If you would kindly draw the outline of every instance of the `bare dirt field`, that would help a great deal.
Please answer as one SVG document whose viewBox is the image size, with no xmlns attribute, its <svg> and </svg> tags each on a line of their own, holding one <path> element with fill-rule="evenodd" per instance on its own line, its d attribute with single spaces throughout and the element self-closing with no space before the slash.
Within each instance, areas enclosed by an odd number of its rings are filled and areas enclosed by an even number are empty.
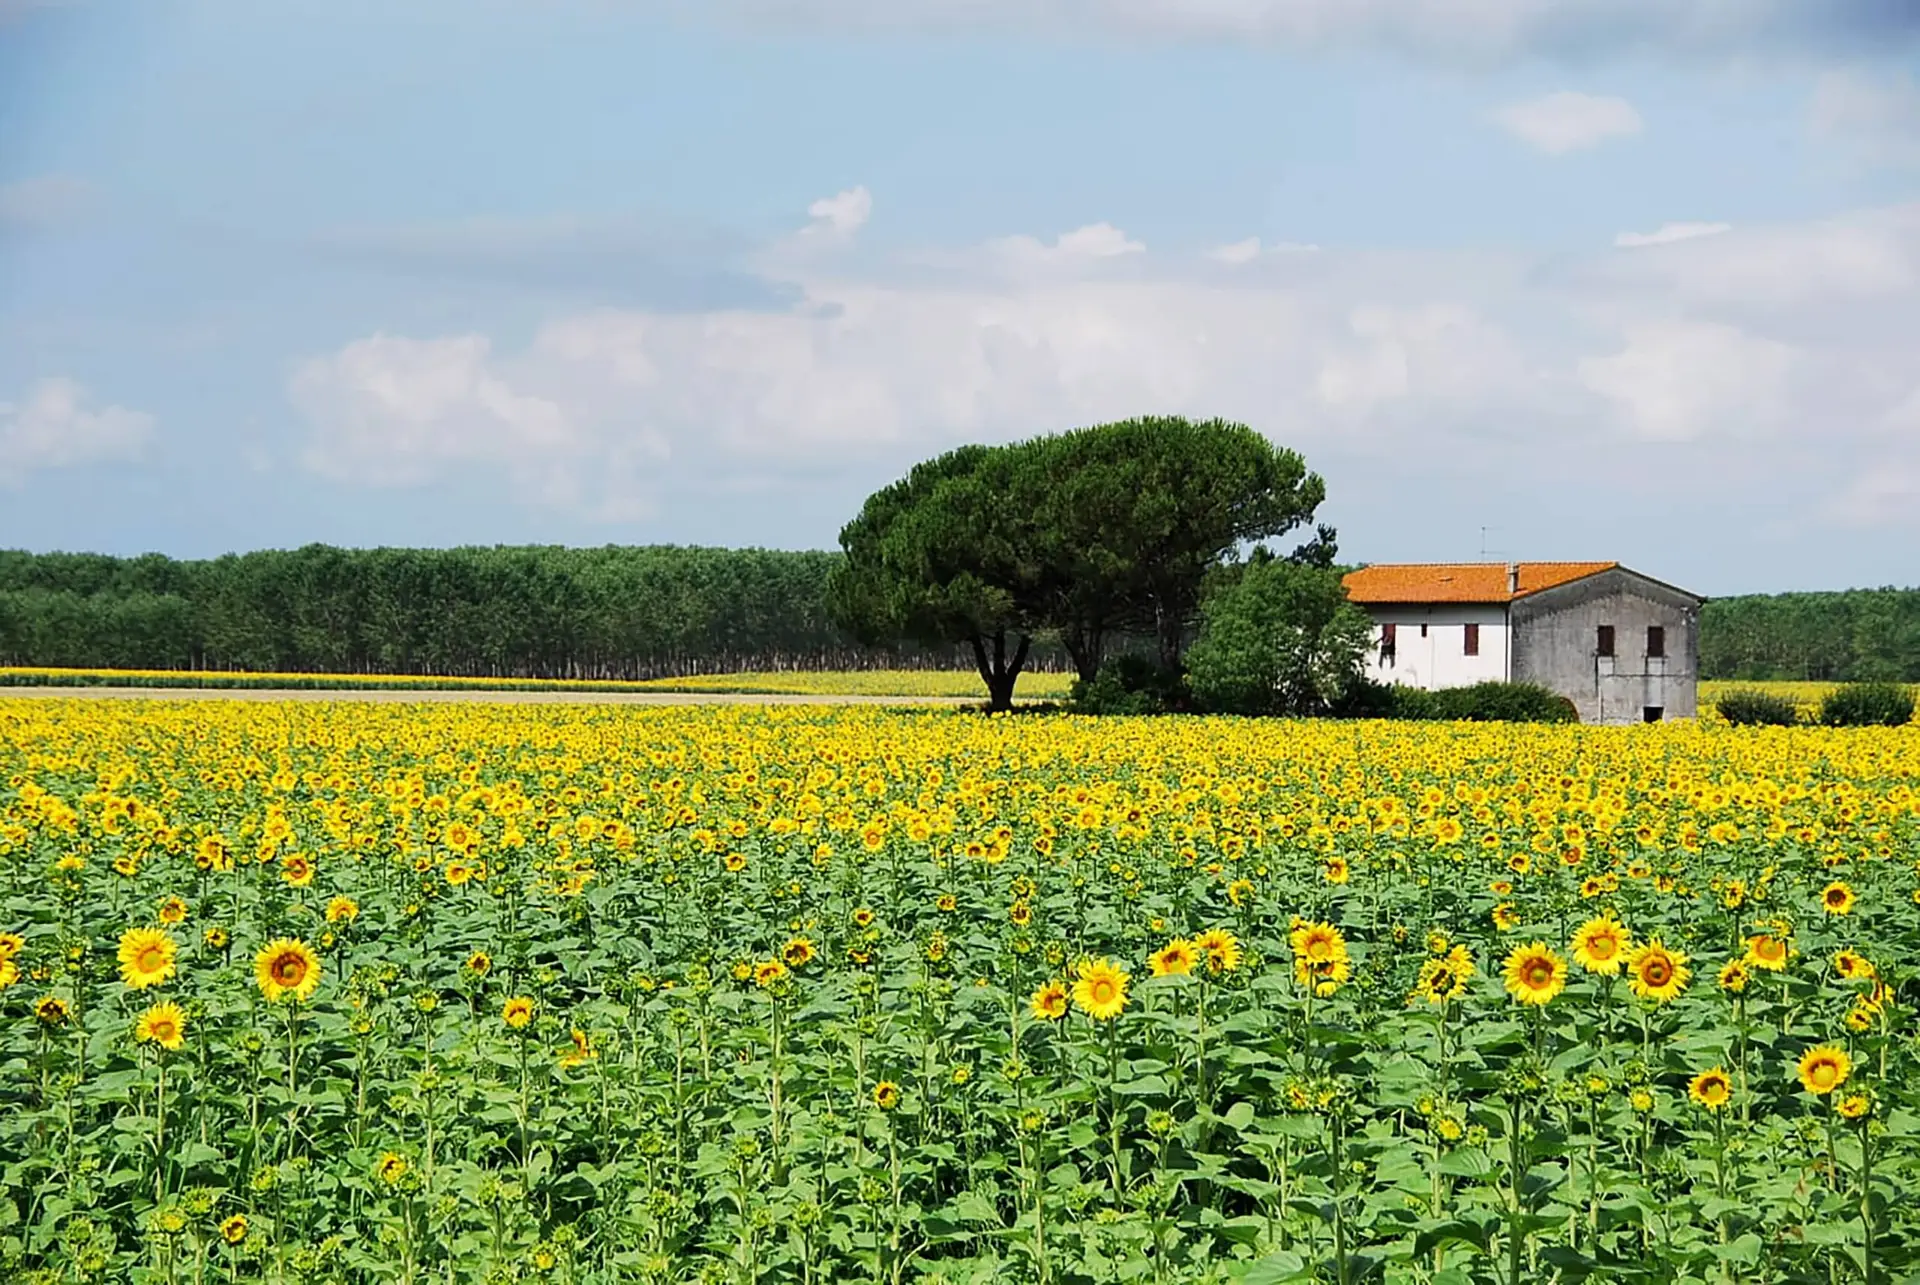
<svg viewBox="0 0 1920 1285">
<path fill-rule="evenodd" d="M 138 700 L 210 700 L 411 703 L 611 704 L 652 706 L 725 705 L 802 705 L 957 706 L 980 703 L 970 698 L 926 696 L 822 695 L 670 692 L 589 692 L 465 689 L 296 689 L 99 687 L 0 687 L 0 698 L 48 698 Z"/>
</svg>

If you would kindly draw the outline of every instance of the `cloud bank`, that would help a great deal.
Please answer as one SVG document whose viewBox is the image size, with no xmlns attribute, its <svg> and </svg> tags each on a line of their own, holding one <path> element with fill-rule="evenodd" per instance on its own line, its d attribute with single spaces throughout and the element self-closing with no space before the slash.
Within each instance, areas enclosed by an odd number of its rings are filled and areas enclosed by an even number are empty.
<svg viewBox="0 0 1920 1285">
<path fill-rule="evenodd" d="M 1804 224 L 1744 227 L 1674 223 L 1572 259 L 1505 253 L 1266 250 L 1250 239 L 1212 250 L 1153 250 L 1111 223 L 938 251 L 939 270 L 831 254 L 780 259 L 793 306 L 680 313 L 600 307 L 553 316 L 524 345 L 502 353 L 487 334 L 363 337 L 302 364 L 288 391 L 311 427 L 307 466 L 330 478 L 373 486 L 419 486 L 454 468 L 495 469 L 533 502 L 616 516 L 673 486 L 734 484 L 757 476 L 870 472 L 873 457 L 914 458 L 968 440 L 999 440 L 1148 412 L 1229 415 L 1302 449 L 1478 461 L 1498 470 L 1530 457 L 1542 468 L 1588 447 L 1602 461 L 1675 448 L 1786 470 L 1834 512 L 1868 523 L 1912 520 L 1891 497 L 1920 470 L 1920 205 Z"/>
</svg>

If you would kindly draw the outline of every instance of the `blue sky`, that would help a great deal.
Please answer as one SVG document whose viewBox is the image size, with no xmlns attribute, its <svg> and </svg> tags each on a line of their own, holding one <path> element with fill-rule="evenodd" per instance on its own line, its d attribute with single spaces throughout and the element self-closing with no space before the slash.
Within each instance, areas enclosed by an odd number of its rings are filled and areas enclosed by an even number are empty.
<svg viewBox="0 0 1920 1285">
<path fill-rule="evenodd" d="M 1380 561 L 1477 556 L 1556 557 L 1616 557 L 1706 593 L 1912 581 L 1920 487 L 1920 6 L 1902 0 L 921 0 L 459 0 L 103 0 L 49 5 L 0 0 L 0 546 L 198 554 L 304 543 L 667 542 L 827 547 L 866 493 L 937 450 L 1142 413 L 1222 414 L 1298 448 L 1325 477 L 1345 556 Z"/>
</svg>

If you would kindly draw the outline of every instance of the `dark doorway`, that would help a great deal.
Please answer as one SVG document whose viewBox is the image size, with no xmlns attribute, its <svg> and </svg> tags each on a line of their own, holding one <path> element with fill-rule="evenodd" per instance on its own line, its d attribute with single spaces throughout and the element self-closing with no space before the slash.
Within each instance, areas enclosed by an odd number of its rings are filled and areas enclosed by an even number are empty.
<svg viewBox="0 0 1920 1285">
<path fill-rule="evenodd" d="M 1664 716 L 1664 708 L 1660 706 L 1645 706 L 1643 710 L 1643 721 L 1647 723 L 1656 723 L 1662 721 Z"/>
</svg>

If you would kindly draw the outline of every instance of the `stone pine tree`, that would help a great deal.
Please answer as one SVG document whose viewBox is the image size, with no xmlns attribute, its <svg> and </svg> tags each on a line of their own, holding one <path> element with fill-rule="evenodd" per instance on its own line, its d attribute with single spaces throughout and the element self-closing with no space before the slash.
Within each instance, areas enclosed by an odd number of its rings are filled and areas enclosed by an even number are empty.
<svg viewBox="0 0 1920 1285">
<path fill-rule="evenodd" d="M 1014 686 L 1028 658 L 1034 633 L 1048 625 L 1044 612 L 1043 567 L 1036 557 L 1033 515 L 1018 506 L 1020 454 L 1017 447 L 966 446 L 914 467 L 908 477 L 872 495 L 839 537 L 846 558 L 829 582 L 830 610 L 839 624 L 863 643 L 884 645 L 904 641 L 968 646 L 988 690 L 991 710 L 1011 709 Z"/>
<path fill-rule="evenodd" d="M 1108 639 L 1122 632 L 1154 639 L 1162 667 L 1174 669 L 1195 628 L 1207 575 L 1238 550 L 1310 523 L 1325 494 L 1324 484 L 1294 451 L 1276 445 L 1248 426 L 1217 419 L 1197 421 L 1174 417 L 1147 417 L 1082 429 L 1029 443 L 1025 448 L 1043 462 L 1030 475 L 1045 479 L 1037 499 L 1052 583 L 1061 589 L 1051 613 L 1080 676 L 1090 682 L 1099 669 Z"/>
<path fill-rule="evenodd" d="M 1222 421 L 1147 417 L 999 446 L 964 447 L 917 466 L 906 478 L 873 495 L 840 535 L 845 558 L 829 593 L 836 621 L 864 643 L 958 644 L 972 649 L 994 709 L 1006 709 L 1036 633 L 1058 637 L 1083 679 L 1095 676 L 1112 639 L 1126 634 L 1151 638 L 1163 665 L 1173 668 L 1197 623 L 1206 576 L 1239 548 L 1308 523 L 1324 495 L 1324 485 L 1292 451 L 1277 447 L 1251 428 Z"/>
</svg>

